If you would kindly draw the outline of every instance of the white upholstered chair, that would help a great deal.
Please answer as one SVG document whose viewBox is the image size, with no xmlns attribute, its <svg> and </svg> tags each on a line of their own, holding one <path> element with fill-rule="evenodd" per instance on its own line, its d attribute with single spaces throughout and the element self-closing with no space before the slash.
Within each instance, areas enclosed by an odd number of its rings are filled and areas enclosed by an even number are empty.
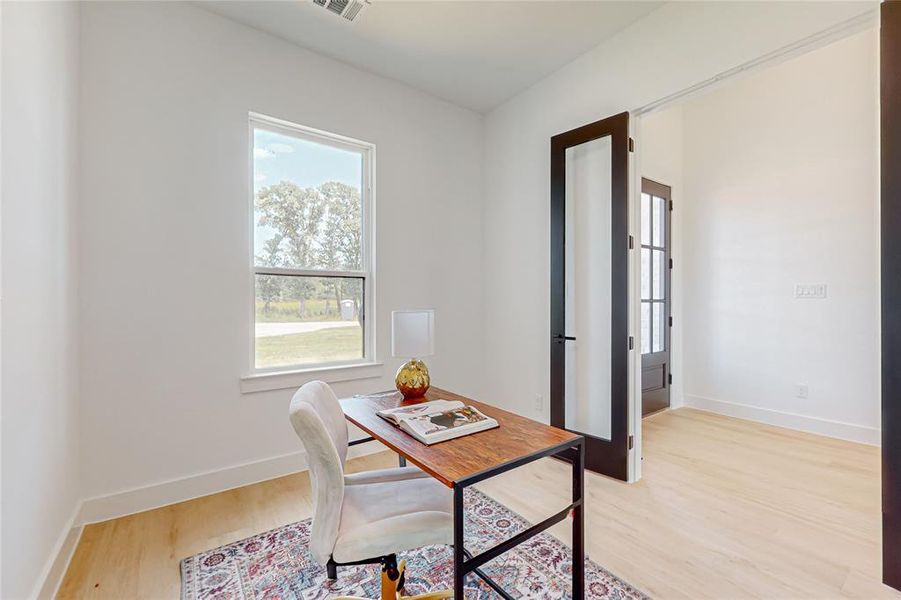
<svg viewBox="0 0 901 600">
<path fill-rule="evenodd" d="M 400 467 L 345 475 L 344 468 L 348 446 L 348 429 L 340 404 L 329 386 L 319 380 L 304 385 L 295 393 L 290 406 L 291 422 L 306 451 L 310 469 L 314 506 L 310 548 L 314 560 L 327 566 L 329 579 L 337 578 L 337 567 L 342 565 L 376 563 L 395 559 L 395 553 L 427 545 L 453 543 L 452 495 L 448 489 L 415 467 Z"/>
</svg>

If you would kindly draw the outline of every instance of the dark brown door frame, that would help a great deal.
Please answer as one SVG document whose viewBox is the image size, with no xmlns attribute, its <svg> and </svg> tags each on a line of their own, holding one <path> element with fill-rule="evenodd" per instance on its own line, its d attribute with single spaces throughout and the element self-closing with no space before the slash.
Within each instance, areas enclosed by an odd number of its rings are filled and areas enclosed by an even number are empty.
<svg viewBox="0 0 901 600">
<path fill-rule="evenodd" d="M 613 116 L 551 137 L 551 245 L 550 318 L 551 424 L 561 428 L 565 427 L 565 287 L 565 156 L 567 148 L 608 136 L 612 139 L 611 256 L 612 301 L 611 346 L 611 440 L 583 434 L 586 439 L 585 468 L 626 482 L 628 475 L 628 397 L 630 340 L 629 335 L 629 206 L 629 112 Z"/>
<path fill-rule="evenodd" d="M 880 56 L 881 72 L 880 110 L 881 148 L 881 287 L 882 351 L 881 375 L 882 393 L 882 485 L 883 517 L 883 583 L 901 590 L 901 1 L 887 1 L 881 4 Z"/>
</svg>

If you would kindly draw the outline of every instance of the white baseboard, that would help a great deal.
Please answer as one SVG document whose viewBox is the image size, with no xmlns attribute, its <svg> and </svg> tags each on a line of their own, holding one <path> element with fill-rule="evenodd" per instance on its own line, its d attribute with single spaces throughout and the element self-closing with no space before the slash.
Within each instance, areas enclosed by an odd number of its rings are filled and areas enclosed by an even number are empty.
<svg viewBox="0 0 901 600">
<path fill-rule="evenodd" d="M 251 462 L 131 489 L 111 494 L 87 499 L 83 501 L 75 523 L 81 525 L 103 521 L 149 510 L 299 472 L 308 468 L 305 453 L 297 452 L 262 460 Z M 350 447 L 348 458 L 366 455 L 385 450 L 377 441 Z"/>
<path fill-rule="evenodd" d="M 764 408 L 686 394 L 683 395 L 684 406 L 772 425 L 875 446 L 880 445 L 880 430 L 875 428 Z"/>
<path fill-rule="evenodd" d="M 61 584 L 78 543 L 83 528 L 75 523 L 81 507 L 80 501 L 63 528 L 51 554 L 46 563 L 29 598 L 36 598 L 41 600 L 54 598 Z"/>
</svg>

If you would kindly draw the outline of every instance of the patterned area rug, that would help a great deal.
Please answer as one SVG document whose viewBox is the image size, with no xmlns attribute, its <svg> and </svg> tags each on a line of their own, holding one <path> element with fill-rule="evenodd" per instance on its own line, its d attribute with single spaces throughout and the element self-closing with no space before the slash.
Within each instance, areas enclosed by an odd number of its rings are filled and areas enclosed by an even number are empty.
<svg viewBox="0 0 901 600">
<path fill-rule="evenodd" d="M 265 599 L 270 600 L 320 600 L 343 594 L 378 599 L 380 582 L 378 565 L 339 568 L 337 581 L 327 580 L 325 568 L 314 563 L 308 551 L 312 520 L 308 519 L 193 556 L 181 561 L 183 600 Z M 550 535 L 544 532 L 483 566 L 484 571 L 515 597 L 555 600 L 571 597 L 571 549 Z M 529 523 L 522 517 L 477 490 L 468 489 L 466 497 L 466 548 L 474 553 L 478 553 L 528 527 Z M 407 560 L 406 593 L 410 595 L 452 587 L 452 554 L 449 546 L 430 546 L 397 556 Z M 591 561 L 586 560 L 586 591 L 589 598 L 616 600 L 645 600 L 645 595 Z M 493 600 L 500 597 L 476 575 L 467 577 L 466 600 Z"/>
</svg>

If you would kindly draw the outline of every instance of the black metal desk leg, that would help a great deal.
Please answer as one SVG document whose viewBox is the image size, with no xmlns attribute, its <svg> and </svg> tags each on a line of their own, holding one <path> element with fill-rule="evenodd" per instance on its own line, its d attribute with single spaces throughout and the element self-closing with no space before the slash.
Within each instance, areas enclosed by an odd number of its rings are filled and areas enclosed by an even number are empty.
<svg viewBox="0 0 901 600">
<path fill-rule="evenodd" d="M 464 550 L 463 495 L 463 488 L 458 485 L 454 485 L 454 544 L 453 548 L 454 558 L 454 598 L 457 600 L 464 600 L 464 588 L 465 574 L 463 571 L 463 564 L 465 559 Z"/>
<path fill-rule="evenodd" d="M 585 449 L 584 440 L 579 442 L 576 454 L 572 464 L 572 503 L 577 503 L 573 510 L 572 541 L 572 600 L 582 600 L 585 595 L 584 589 L 585 583 L 584 528 L 584 457 Z"/>
</svg>

